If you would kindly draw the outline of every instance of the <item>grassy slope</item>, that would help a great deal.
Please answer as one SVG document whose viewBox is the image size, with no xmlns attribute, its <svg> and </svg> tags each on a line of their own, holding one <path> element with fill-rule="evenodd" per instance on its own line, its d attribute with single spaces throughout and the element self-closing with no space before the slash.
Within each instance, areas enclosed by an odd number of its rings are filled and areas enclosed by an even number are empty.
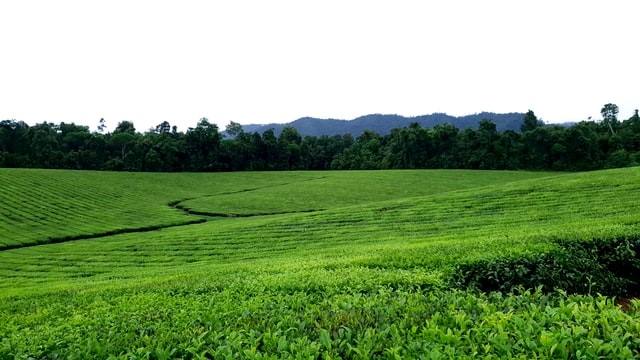
<svg viewBox="0 0 640 360">
<path fill-rule="evenodd" d="M 118 173 L 106 172 L 17 169 L 0 169 L 0 248 L 7 245 L 41 243 L 53 238 L 94 234 L 121 229 L 186 223 L 195 219 L 168 206 L 169 202 L 186 198 L 240 190 L 250 187 L 270 186 L 284 183 L 282 176 L 256 173 L 198 174 Z M 293 181 L 314 177 L 311 173 L 292 174 L 287 180 Z"/>
<path fill-rule="evenodd" d="M 334 209 L 315 213 L 218 220 L 206 223 L 142 234 L 131 234 L 0 252 L 0 339 L 0 354 L 62 355 L 99 356 L 110 352 L 161 358 L 163 353 L 188 357 L 200 354 L 251 358 L 253 352 L 268 354 L 320 354 L 351 357 L 408 357 L 433 353 L 454 357 L 490 354 L 501 356 L 583 356 L 629 357 L 640 349 L 640 309 L 636 308 L 625 314 L 609 301 L 591 297 L 548 297 L 537 294 L 502 297 L 438 290 L 453 267 L 461 263 L 508 255 L 545 251 L 553 247 L 553 239 L 584 239 L 640 233 L 640 168 L 559 176 Z"/>
<path fill-rule="evenodd" d="M 346 171 L 317 173 L 318 178 L 307 181 L 293 182 L 287 185 L 258 189 L 250 194 L 238 193 L 197 198 L 183 202 L 184 205 L 195 210 L 232 214 L 257 214 L 327 209 L 371 202 L 425 195 L 431 195 L 450 191 L 548 176 L 553 174 L 541 172 L 448 170 L 397 170 L 395 171 Z"/>
<path fill-rule="evenodd" d="M 356 172 L 353 177 L 337 172 L 293 172 L 192 174 L 182 173 L 172 174 L 8 169 L 0 169 L 0 248 L 22 244 L 45 243 L 53 239 L 103 233 L 116 230 L 184 224 L 198 219 L 168 206 L 169 202 L 190 198 L 204 198 L 207 205 L 218 197 L 211 195 L 248 190 L 257 191 L 261 194 L 273 186 L 287 194 L 289 187 L 300 196 L 296 201 L 306 202 L 309 198 L 300 193 L 300 189 L 308 189 L 312 183 L 306 181 L 322 178 L 322 190 L 313 192 L 313 205 L 325 208 L 347 203 L 351 204 L 392 198 L 396 184 L 408 195 L 423 195 L 480 184 L 501 183 L 526 178 L 549 175 L 544 173 L 490 172 L 457 172 L 455 177 L 431 172 L 412 171 L 406 172 L 389 172 L 379 175 L 373 172 Z M 264 202 L 261 196 L 247 196 L 240 192 L 236 199 L 224 202 L 223 212 L 242 212 L 249 207 L 258 212 L 274 212 L 273 199 Z M 348 190 L 351 195 L 340 200 L 346 194 L 330 193 L 323 198 L 322 194 L 332 182 Z M 290 206 L 279 206 L 275 211 L 297 211 L 301 206 Z M 189 206 L 195 209 L 208 211 L 212 206 L 196 204 Z"/>
</svg>

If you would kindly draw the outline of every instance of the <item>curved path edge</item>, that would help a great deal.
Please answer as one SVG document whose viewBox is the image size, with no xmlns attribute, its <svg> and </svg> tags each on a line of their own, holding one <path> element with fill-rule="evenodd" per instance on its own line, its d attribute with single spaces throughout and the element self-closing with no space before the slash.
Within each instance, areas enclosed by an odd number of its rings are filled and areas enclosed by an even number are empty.
<svg viewBox="0 0 640 360">
<path fill-rule="evenodd" d="M 80 240 L 92 239 L 122 234 L 148 232 L 174 227 L 191 225 L 204 223 L 210 220 L 209 218 L 222 218 L 253 217 L 286 214 L 301 213 L 306 213 L 324 210 L 325 209 L 310 209 L 295 211 L 263 213 L 238 214 L 234 213 L 224 213 L 201 211 L 192 209 L 180 204 L 186 201 L 204 197 L 212 197 L 254 191 L 272 187 L 283 186 L 291 184 L 296 182 L 282 183 L 267 186 L 250 188 L 216 194 L 190 198 L 185 198 L 169 202 L 168 207 L 182 211 L 188 216 L 200 216 L 199 218 L 168 224 L 160 224 L 109 230 L 94 233 L 63 236 L 44 239 L 25 244 L 17 243 L 0 245 L 0 252 L 5 251 L 30 247 L 54 244 Z M 326 177 L 321 177 L 302 180 L 303 181 L 319 180 Z"/>
</svg>

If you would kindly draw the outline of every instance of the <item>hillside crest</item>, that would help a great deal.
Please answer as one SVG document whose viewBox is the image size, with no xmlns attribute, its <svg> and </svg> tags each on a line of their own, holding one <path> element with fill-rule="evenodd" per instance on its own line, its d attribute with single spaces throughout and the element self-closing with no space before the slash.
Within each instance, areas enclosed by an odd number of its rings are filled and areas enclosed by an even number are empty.
<svg viewBox="0 0 640 360">
<path fill-rule="evenodd" d="M 368 130 L 384 135 L 389 134 L 392 129 L 406 127 L 413 123 L 417 123 L 424 127 L 429 128 L 441 124 L 451 124 L 461 129 L 476 128 L 481 120 L 486 119 L 493 121 L 496 125 L 498 131 L 504 131 L 508 130 L 519 131 L 524 113 L 501 113 L 483 112 L 457 117 L 442 113 L 438 113 L 409 117 L 393 114 L 372 114 L 361 116 L 351 120 L 331 119 L 326 119 L 310 117 L 303 117 L 288 123 L 255 124 L 243 125 L 244 131 L 262 133 L 272 128 L 277 136 L 283 128 L 289 126 L 295 128 L 300 134 L 308 136 L 337 135 L 350 134 L 357 136 Z"/>
</svg>

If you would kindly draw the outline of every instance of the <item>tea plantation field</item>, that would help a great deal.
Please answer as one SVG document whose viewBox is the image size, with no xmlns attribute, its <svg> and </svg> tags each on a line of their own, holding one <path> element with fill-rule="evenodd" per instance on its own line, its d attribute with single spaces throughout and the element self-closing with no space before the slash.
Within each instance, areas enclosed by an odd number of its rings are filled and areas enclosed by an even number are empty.
<svg viewBox="0 0 640 360">
<path fill-rule="evenodd" d="M 581 173 L 553 173 L 450 170 L 161 174 L 0 169 L 0 358 L 236 359 L 317 358 L 327 359 L 482 358 L 632 358 L 640 356 L 640 301 L 636 300 L 640 267 L 640 167 Z"/>
<path fill-rule="evenodd" d="M 344 172 L 256 172 L 208 174 L 204 173 L 173 173 L 169 174 L 15 169 L 0 169 L 0 249 L 35 244 L 65 241 L 71 239 L 188 224 L 202 220 L 174 208 L 182 204 L 197 210 L 225 215 L 300 211 L 305 209 L 326 208 L 401 197 L 433 194 L 453 190 L 542 176 L 546 173 L 517 172 L 421 171 L 379 172 L 364 171 Z"/>
</svg>

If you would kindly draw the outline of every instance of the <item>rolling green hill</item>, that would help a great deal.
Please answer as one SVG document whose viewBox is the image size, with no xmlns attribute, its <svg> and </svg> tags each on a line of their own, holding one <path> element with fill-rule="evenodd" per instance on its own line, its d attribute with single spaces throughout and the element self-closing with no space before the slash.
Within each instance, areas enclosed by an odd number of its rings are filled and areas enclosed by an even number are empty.
<svg viewBox="0 0 640 360">
<path fill-rule="evenodd" d="M 287 212 L 310 208 L 327 208 L 342 205 L 389 199 L 399 196 L 423 195 L 480 185 L 496 184 L 528 178 L 550 175 L 544 172 L 454 171 L 436 172 L 430 171 L 368 172 L 283 172 L 203 173 L 133 173 L 17 169 L 0 169 L 0 249 L 35 244 L 58 242 L 80 238 L 194 223 L 203 220 L 170 206 L 187 199 L 185 205 L 196 210 L 226 214 L 243 213 L 248 209 L 257 212 Z M 244 196 L 246 191 L 257 192 L 251 196 Z M 296 196 L 282 197 L 290 192 Z"/>
<path fill-rule="evenodd" d="M 137 198 L 129 205 L 151 210 L 151 203 L 186 220 L 199 216 L 160 206 L 177 199 L 194 198 L 179 204 L 198 213 L 255 216 L 239 217 L 206 217 L 203 223 L 0 251 L 0 358 L 249 358 L 622 358 L 640 356 L 640 302 L 625 300 L 624 310 L 610 297 L 600 297 L 596 293 L 634 297 L 640 272 L 636 254 L 640 249 L 640 167 L 587 173 L 555 174 L 454 171 L 327 172 L 202 174 L 198 180 L 186 174 L 142 174 L 125 180 Z M 181 187 L 172 198 L 151 192 L 147 199 L 136 181 L 145 177 L 150 189 Z M 19 182 L 49 187 L 54 180 L 25 172 Z M 103 173 L 53 172 L 57 176 L 89 178 Z M 542 286 L 536 291 L 518 290 L 518 286 Z M 63 226 L 52 220 L 51 227 L 63 230 Z M 570 296 L 554 287 L 581 294 Z M 502 290 L 489 294 L 478 290 Z"/>
</svg>

